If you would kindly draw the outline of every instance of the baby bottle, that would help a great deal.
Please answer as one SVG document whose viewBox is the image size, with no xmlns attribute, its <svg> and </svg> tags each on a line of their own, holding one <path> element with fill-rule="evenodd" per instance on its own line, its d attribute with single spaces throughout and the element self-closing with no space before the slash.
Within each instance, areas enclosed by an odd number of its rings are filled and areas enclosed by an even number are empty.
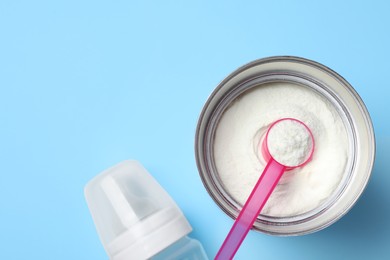
<svg viewBox="0 0 390 260">
<path fill-rule="evenodd" d="M 190 225 L 179 208 L 168 194 L 147 171 L 139 162 L 131 160 L 127 160 L 108 169 L 91 180 L 85 187 L 85 196 L 100 239 L 111 260 L 136 260 L 141 259 L 164 260 L 185 260 L 207 260 L 207 257 L 200 243 L 196 240 L 192 239 L 187 236 L 192 230 Z"/>
</svg>

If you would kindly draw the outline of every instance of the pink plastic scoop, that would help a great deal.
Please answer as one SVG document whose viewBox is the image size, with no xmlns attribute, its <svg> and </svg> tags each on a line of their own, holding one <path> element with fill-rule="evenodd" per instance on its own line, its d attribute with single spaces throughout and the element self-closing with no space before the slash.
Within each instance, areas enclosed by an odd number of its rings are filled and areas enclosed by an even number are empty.
<svg viewBox="0 0 390 260">
<path fill-rule="evenodd" d="M 258 216 L 284 172 L 285 171 L 304 166 L 311 160 L 314 150 L 314 140 L 311 130 L 302 122 L 293 118 L 284 118 L 274 122 L 268 129 L 264 139 L 263 139 L 261 148 L 263 157 L 268 162 L 263 172 L 247 200 L 215 258 L 217 260 L 225 260 L 232 259 Z M 282 144 L 276 142 L 283 142 Z"/>
</svg>

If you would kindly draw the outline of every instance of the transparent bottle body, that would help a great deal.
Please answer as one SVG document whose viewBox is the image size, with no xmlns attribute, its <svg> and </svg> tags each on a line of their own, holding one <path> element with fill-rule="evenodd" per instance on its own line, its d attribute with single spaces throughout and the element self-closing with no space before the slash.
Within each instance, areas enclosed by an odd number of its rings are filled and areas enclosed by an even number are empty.
<svg viewBox="0 0 390 260">
<path fill-rule="evenodd" d="M 151 258 L 151 260 L 208 260 L 203 248 L 199 241 L 185 236 L 179 240 Z"/>
</svg>

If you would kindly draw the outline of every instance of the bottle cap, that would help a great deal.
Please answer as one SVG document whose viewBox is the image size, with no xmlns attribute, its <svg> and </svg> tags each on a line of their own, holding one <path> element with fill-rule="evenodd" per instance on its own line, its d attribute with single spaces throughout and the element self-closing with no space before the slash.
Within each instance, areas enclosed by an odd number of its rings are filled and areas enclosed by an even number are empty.
<svg viewBox="0 0 390 260">
<path fill-rule="evenodd" d="M 85 187 L 85 197 L 101 241 L 111 260 L 146 259 L 150 258 L 189 233 L 192 229 L 182 212 L 168 194 L 138 161 L 127 160 L 106 170 L 91 180 Z"/>
</svg>

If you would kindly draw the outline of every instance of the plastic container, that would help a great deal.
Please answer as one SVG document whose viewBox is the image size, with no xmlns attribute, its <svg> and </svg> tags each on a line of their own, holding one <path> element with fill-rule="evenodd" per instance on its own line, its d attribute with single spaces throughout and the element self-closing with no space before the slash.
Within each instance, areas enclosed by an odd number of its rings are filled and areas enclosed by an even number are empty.
<svg viewBox="0 0 390 260">
<path fill-rule="evenodd" d="M 357 93 L 349 83 L 337 73 L 325 66 L 316 62 L 298 57 L 286 56 L 277 56 L 256 60 L 243 66 L 232 73 L 221 82 L 209 97 L 201 113 L 196 130 L 195 145 L 195 152 L 198 169 L 205 187 L 210 195 L 221 209 L 229 216 L 236 219 L 242 207 L 224 188 L 215 165 L 213 154 L 213 148 L 216 128 L 223 113 L 240 95 L 253 88 L 266 84 L 285 82 L 295 84 L 311 90 L 321 95 L 334 106 L 343 122 L 348 138 L 349 154 L 347 166 L 339 185 L 330 197 L 316 208 L 303 214 L 286 217 L 273 217 L 260 214 L 253 225 L 254 230 L 260 231 L 269 234 L 286 236 L 291 235 L 300 235 L 314 232 L 324 228 L 337 221 L 352 208 L 366 187 L 372 171 L 375 155 L 375 141 L 372 123 L 366 107 Z"/>
<path fill-rule="evenodd" d="M 201 244 L 197 241 L 186 236 L 193 230 L 179 208 L 168 194 L 146 170 L 136 161 L 129 160 L 120 163 L 98 175 L 85 186 L 85 197 L 101 241 L 111 260 L 151 259 L 155 260 L 164 259 L 177 259 L 200 260 L 207 259 Z"/>
</svg>

